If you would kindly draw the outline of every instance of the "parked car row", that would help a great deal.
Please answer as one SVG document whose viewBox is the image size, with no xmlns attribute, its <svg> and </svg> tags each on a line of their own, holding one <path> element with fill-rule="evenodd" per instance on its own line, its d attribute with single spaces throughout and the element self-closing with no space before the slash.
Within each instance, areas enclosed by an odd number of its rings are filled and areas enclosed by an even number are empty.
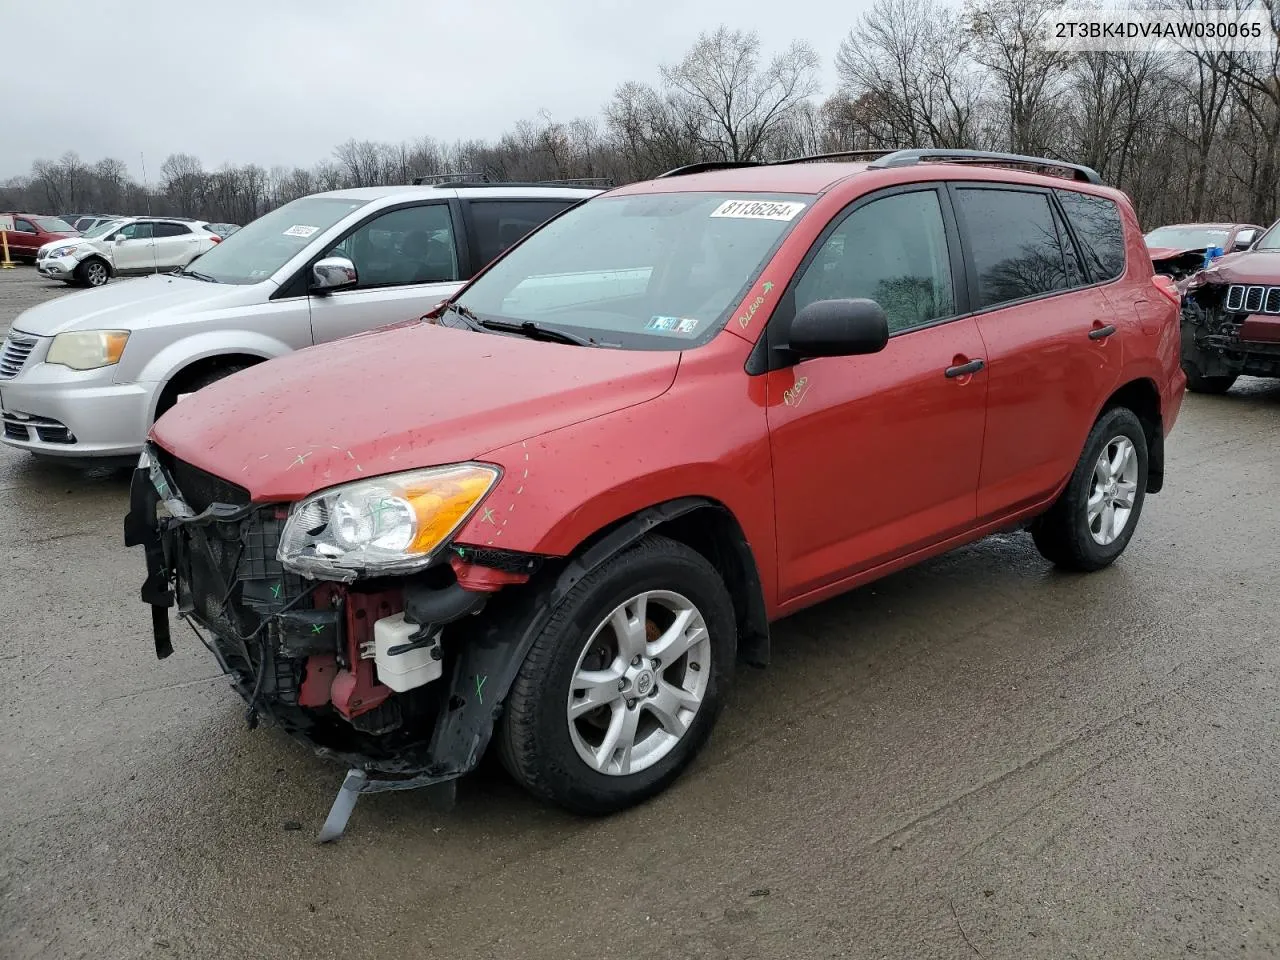
<svg viewBox="0 0 1280 960">
<path fill-rule="evenodd" d="M 128 217 L 106 222 L 77 236 L 44 244 L 37 252 L 35 265 L 40 275 L 74 284 L 95 287 L 102 286 L 113 277 L 167 271 L 183 267 L 224 239 L 204 222 L 172 218 Z"/>
<path fill-rule="evenodd" d="M 0 389 L 19 447 L 41 451 L 35 407 L 128 452 L 180 373 L 258 362 L 173 405 L 154 426 L 133 478 L 126 542 L 144 547 L 156 655 L 170 654 L 169 609 L 197 628 L 251 709 L 351 768 L 321 838 L 339 835 L 360 791 L 446 784 L 475 768 L 491 741 L 513 776 L 535 794 L 575 811 L 606 814 L 655 795 L 675 779 L 707 740 L 739 660 L 768 662 L 770 621 L 991 532 L 1025 526 L 1048 561 L 1079 572 L 1105 568 L 1127 548 L 1149 495 L 1163 488 L 1165 440 L 1177 420 L 1186 380 L 1179 364 L 1179 291 L 1154 270 L 1129 200 L 1087 168 L 1041 159 L 958 151 L 900 151 L 867 162 L 701 163 L 597 196 L 469 190 L 346 191 L 303 199 L 246 226 L 179 275 L 134 281 L 34 309 L 18 319 L 23 356 Z M 289 351 L 429 310 L 427 318 L 293 353 Z M 97 423 L 64 392 L 73 383 L 109 412 Z"/>
</svg>

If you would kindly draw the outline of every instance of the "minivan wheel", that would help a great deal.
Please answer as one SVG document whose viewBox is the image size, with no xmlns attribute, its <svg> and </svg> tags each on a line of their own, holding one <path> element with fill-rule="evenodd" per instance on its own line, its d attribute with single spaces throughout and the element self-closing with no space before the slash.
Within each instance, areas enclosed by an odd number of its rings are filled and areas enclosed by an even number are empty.
<svg viewBox="0 0 1280 960">
<path fill-rule="evenodd" d="M 1042 555 L 1061 568 L 1085 572 L 1098 570 L 1112 563 L 1124 551 L 1138 523 L 1145 497 L 1148 471 L 1148 451 L 1145 431 L 1135 414 L 1127 408 L 1117 407 L 1105 412 L 1094 425 L 1066 488 L 1052 508 L 1032 525 L 1033 541 Z"/>
<path fill-rule="evenodd" d="M 88 287 L 99 287 L 106 284 L 110 278 L 110 271 L 106 263 L 97 258 L 90 258 L 82 263 L 77 269 L 81 282 Z"/>
<path fill-rule="evenodd" d="M 533 644 L 511 688 L 499 733 L 499 755 L 512 776 L 534 794 L 580 814 L 597 815 L 621 810 L 649 798 L 670 784 L 703 746 L 713 726 L 732 675 L 736 654 L 736 627 L 731 599 L 717 571 L 702 555 L 684 545 L 660 536 L 649 536 L 587 575 L 570 591 Z"/>
</svg>

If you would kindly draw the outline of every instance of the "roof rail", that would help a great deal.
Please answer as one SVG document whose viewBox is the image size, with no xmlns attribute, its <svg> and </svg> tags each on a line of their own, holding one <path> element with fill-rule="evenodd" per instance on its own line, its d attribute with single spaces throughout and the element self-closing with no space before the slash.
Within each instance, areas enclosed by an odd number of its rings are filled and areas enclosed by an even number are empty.
<svg viewBox="0 0 1280 960">
<path fill-rule="evenodd" d="M 483 174 L 444 174 L 417 177 L 412 180 L 413 185 L 447 186 L 457 188 L 496 187 L 514 187 L 555 186 L 585 188 L 606 189 L 613 187 L 615 183 L 613 179 L 604 177 L 530 181 L 512 181 L 494 180 Z"/>
<path fill-rule="evenodd" d="M 450 173 L 427 175 L 415 177 L 412 181 L 412 185 L 433 185 L 466 181 L 486 183 L 490 181 L 486 174 L 473 172 Z"/>
<path fill-rule="evenodd" d="M 1042 171 L 1046 169 L 1069 170 L 1073 179 L 1098 185 L 1104 182 L 1098 173 L 1090 167 L 1053 159 L 975 150 L 949 149 L 907 149 L 893 152 L 868 165 L 873 168 L 889 168 L 930 162 L 988 164 L 1034 168 Z"/>
<path fill-rule="evenodd" d="M 759 166 L 758 161 L 701 161 L 675 168 L 658 175 L 655 179 L 686 175 L 704 172 L 737 168 Z"/>
<path fill-rule="evenodd" d="M 838 160 L 872 160 L 884 157 L 900 151 L 893 149 L 859 149 L 810 155 L 774 161 L 772 165 L 781 165 Z"/>
</svg>

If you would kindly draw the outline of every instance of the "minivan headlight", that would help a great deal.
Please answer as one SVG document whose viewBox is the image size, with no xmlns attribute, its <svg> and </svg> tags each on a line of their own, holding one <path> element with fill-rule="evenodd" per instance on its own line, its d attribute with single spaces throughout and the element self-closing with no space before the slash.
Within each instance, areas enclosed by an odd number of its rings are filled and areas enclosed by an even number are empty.
<svg viewBox="0 0 1280 960">
<path fill-rule="evenodd" d="M 116 364 L 120 359 L 130 334 L 126 331 L 86 331 L 59 334 L 55 337 L 45 358 L 46 363 L 64 365 L 77 370 L 88 370 Z"/>
<path fill-rule="evenodd" d="M 380 476 L 337 486 L 310 496 L 293 505 L 281 535 L 277 557 L 286 568 L 308 577 L 349 581 L 359 577 L 411 572 L 426 566 L 438 549 L 463 525 L 500 477 L 499 467 L 483 464 L 465 463 Z"/>
</svg>

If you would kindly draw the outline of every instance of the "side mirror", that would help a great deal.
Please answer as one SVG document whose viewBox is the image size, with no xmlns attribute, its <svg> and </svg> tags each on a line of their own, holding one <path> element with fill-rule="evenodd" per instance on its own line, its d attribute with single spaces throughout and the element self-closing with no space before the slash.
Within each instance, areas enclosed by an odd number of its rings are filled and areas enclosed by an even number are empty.
<svg viewBox="0 0 1280 960">
<path fill-rule="evenodd" d="M 115 244 L 119 244 L 123 242 L 126 238 L 122 233 L 118 233 L 114 236 L 113 241 Z"/>
<path fill-rule="evenodd" d="M 318 292 L 333 291 L 357 285 L 358 275 L 355 265 L 347 257 L 324 257 L 312 266 L 311 290 Z"/>
<path fill-rule="evenodd" d="M 1232 246 L 1232 252 L 1246 250 L 1251 248 L 1256 238 L 1256 231 L 1250 230 L 1239 232 Z"/>
<path fill-rule="evenodd" d="M 810 357 L 846 356 L 876 353 L 886 346 L 888 338 L 888 326 L 885 312 L 879 304 L 869 299 L 839 299 L 813 302 L 801 309 L 792 321 L 787 349 L 803 358 Z"/>
</svg>

